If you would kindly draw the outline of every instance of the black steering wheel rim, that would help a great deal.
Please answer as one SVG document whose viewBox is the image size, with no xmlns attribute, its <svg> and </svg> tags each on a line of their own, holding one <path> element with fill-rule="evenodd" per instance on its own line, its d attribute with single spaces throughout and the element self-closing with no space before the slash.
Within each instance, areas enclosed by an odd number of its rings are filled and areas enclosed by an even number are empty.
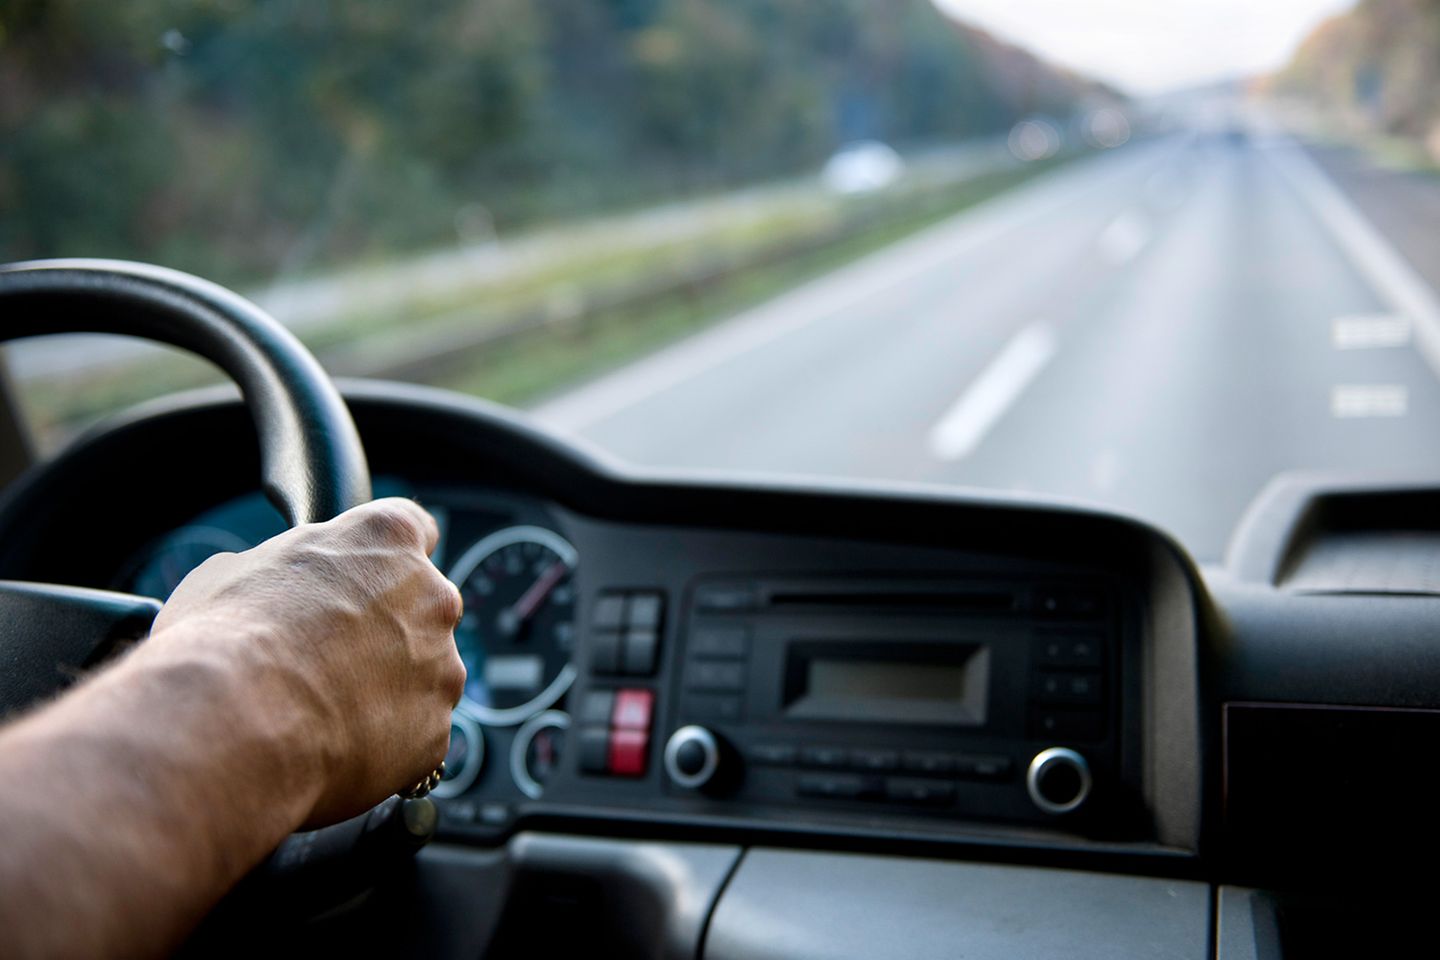
<svg viewBox="0 0 1440 960">
<path fill-rule="evenodd" d="M 33 336 L 60 333 L 105 333 L 138 337 L 179 347 L 213 362 L 239 386 L 259 436 L 262 486 L 290 524 L 324 521 L 371 498 L 370 478 L 361 440 L 342 398 L 320 365 L 292 333 L 253 303 L 218 285 L 176 270 L 117 260 L 67 259 L 24 262 L 0 267 L 0 342 Z"/>
<path fill-rule="evenodd" d="M 289 524 L 323 521 L 372 498 L 369 470 L 357 429 L 338 391 L 315 359 L 289 331 L 254 304 L 220 286 L 180 272 L 142 264 L 107 260 L 50 260 L 0 266 L 0 342 L 51 333 L 104 333 L 134 336 L 179 347 L 214 362 L 238 385 L 259 437 L 261 484 Z M 149 598 L 49 583 L 0 581 L 0 714 L 17 711 L 67 685 L 117 643 L 143 636 L 161 605 Z M 46 496 L 43 464 L 22 485 L 32 498 Z"/>
</svg>

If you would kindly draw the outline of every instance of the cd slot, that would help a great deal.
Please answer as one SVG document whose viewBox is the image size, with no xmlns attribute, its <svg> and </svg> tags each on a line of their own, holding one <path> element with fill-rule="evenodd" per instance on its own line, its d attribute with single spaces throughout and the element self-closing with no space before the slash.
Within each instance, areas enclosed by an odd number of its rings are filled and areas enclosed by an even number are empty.
<svg viewBox="0 0 1440 960">
<path fill-rule="evenodd" d="M 1017 597 L 1013 592 L 999 590 L 971 591 L 913 588 L 900 589 L 865 589 L 824 591 L 810 590 L 775 590 L 766 597 L 766 605 L 773 608 L 793 608 L 896 609 L 910 611 L 934 610 L 947 612 L 1010 613 L 1018 609 Z"/>
</svg>

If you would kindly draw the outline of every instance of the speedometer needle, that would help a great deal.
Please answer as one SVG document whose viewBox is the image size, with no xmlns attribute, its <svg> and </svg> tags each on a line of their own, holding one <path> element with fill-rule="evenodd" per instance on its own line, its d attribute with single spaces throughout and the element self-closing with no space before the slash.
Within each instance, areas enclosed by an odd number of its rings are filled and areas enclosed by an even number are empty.
<svg viewBox="0 0 1440 960">
<path fill-rule="evenodd" d="M 541 606 L 570 569 L 562 562 L 557 562 L 546 569 L 513 606 L 503 611 L 499 618 L 500 624 L 507 634 L 514 634 Z"/>
</svg>

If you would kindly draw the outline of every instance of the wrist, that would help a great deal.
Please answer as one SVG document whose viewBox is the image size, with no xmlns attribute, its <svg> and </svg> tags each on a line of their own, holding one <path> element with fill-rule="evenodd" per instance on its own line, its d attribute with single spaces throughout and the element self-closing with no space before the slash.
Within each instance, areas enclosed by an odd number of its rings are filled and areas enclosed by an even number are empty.
<svg viewBox="0 0 1440 960">
<path fill-rule="evenodd" d="M 216 727 L 195 732 L 215 760 L 236 771 L 250 771 L 243 782 L 226 783 L 228 795 L 255 793 L 251 800 L 284 826 L 277 836 L 282 837 L 306 822 L 329 775 L 333 760 L 325 734 L 330 725 L 324 701 L 301 673 L 272 654 L 275 642 L 266 630 L 252 625 L 241 627 L 225 618 L 189 617 L 154 634 L 128 657 L 122 670 L 143 672 L 151 681 L 137 685 L 154 689 L 157 696 L 171 698 L 176 721 Z"/>
</svg>

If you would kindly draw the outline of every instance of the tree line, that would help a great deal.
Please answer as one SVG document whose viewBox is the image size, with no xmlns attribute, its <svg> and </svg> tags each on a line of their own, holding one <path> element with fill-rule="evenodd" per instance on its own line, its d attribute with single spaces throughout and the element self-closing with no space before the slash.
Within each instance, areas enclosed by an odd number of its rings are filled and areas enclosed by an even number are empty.
<svg viewBox="0 0 1440 960">
<path fill-rule="evenodd" d="M 0 0 L 0 257 L 119 256 L 162 262 L 234 283 L 301 269 L 455 243 L 539 221 L 716 190 L 811 170 L 841 143 L 865 137 L 916 145 L 1000 132 L 1028 113 L 1064 114 L 1101 89 L 941 16 L 927 0 L 320 0 Z"/>
</svg>

